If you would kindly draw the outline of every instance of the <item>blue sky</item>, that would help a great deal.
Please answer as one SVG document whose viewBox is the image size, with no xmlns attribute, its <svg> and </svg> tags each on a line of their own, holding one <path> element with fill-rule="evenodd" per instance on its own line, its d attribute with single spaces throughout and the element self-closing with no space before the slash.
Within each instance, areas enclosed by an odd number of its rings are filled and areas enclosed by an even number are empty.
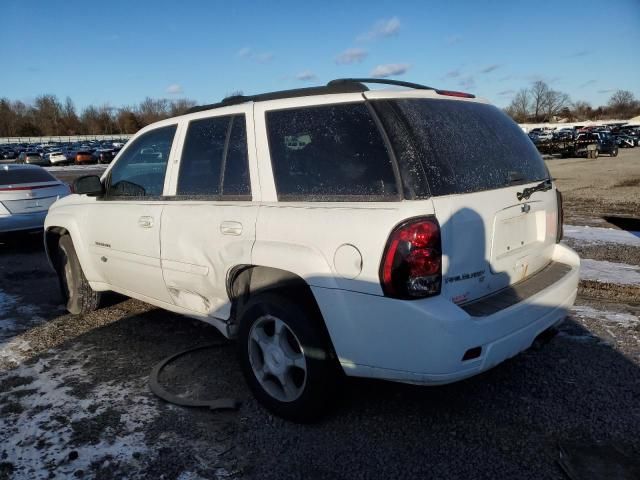
<svg viewBox="0 0 640 480">
<path fill-rule="evenodd" d="M 382 75 L 444 88 L 469 91 L 505 107 L 515 92 L 537 79 L 545 79 L 553 88 L 569 93 L 573 100 L 587 100 L 595 106 L 605 103 L 615 88 L 630 90 L 640 97 L 640 0 L 594 1 L 407 1 L 246 1 L 82 0 L 1 0 L 0 55 L 0 96 L 28 102 L 43 92 L 71 98 L 80 106 L 108 103 L 113 106 L 136 104 L 147 96 L 158 98 L 190 98 L 202 103 L 217 101 L 229 93 L 240 90 L 247 94 L 319 84 L 338 77 Z"/>
</svg>

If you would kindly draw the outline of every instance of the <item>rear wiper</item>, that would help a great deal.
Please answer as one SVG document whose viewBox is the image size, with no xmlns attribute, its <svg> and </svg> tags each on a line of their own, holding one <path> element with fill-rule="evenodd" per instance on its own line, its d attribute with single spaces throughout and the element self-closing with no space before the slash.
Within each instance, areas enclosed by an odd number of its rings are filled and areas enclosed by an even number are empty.
<svg viewBox="0 0 640 480">
<path fill-rule="evenodd" d="M 525 200 L 529 199 L 532 194 L 538 191 L 549 191 L 552 187 L 551 180 L 548 179 L 533 187 L 526 188 L 521 192 L 517 192 L 517 198 L 519 201 L 525 199 Z"/>
<path fill-rule="evenodd" d="M 525 178 L 523 174 L 519 172 L 515 171 L 510 171 L 509 174 L 509 185 L 515 185 L 525 183 Z"/>
</svg>

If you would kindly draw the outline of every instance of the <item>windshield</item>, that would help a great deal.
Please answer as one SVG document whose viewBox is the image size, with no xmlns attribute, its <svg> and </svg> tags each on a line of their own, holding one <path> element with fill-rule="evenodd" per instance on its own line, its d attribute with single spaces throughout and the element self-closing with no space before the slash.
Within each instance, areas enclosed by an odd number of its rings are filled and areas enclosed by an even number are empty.
<svg viewBox="0 0 640 480">
<path fill-rule="evenodd" d="M 502 188 L 510 185 L 537 182 L 548 178 L 547 169 L 535 146 L 518 125 L 496 107 L 482 103 L 434 99 L 394 99 L 374 102 L 392 141 L 400 166 L 405 186 L 405 196 L 411 198 L 466 193 Z"/>
</svg>

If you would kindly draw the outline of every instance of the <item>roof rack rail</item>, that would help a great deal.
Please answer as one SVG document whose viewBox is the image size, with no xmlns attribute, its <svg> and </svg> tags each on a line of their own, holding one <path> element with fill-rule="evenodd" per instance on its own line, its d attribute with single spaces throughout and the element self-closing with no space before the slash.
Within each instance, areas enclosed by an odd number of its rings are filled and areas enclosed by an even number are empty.
<svg viewBox="0 0 640 480">
<path fill-rule="evenodd" d="M 435 88 L 411 82 L 387 79 L 373 78 L 341 78 L 329 81 L 327 84 L 328 87 L 354 83 L 361 84 L 370 83 L 391 85 L 424 90 L 435 90 Z"/>
<path fill-rule="evenodd" d="M 255 102 L 307 96 L 315 95 L 349 93 L 358 93 L 370 90 L 364 84 L 357 82 L 340 82 L 333 84 L 329 84 L 325 86 L 310 87 L 295 89 L 271 92 L 254 95 L 234 95 L 224 98 L 221 102 L 207 105 L 196 106 L 188 110 L 186 113 L 193 113 L 212 109 L 251 101 Z"/>
</svg>

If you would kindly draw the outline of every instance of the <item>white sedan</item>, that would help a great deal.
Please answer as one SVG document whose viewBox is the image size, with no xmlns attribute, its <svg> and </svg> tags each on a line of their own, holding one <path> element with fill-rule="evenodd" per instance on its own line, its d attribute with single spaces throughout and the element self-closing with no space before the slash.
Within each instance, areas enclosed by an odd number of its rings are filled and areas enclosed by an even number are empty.
<svg viewBox="0 0 640 480">
<path fill-rule="evenodd" d="M 27 164 L 21 165 L 9 164 L 0 166 L 0 233 L 19 231 L 42 230 L 49 207 L 57 200 L 70 194 L 69 186 L 58 180 L 45 170 L 39 166 Z"/>
</svg>

